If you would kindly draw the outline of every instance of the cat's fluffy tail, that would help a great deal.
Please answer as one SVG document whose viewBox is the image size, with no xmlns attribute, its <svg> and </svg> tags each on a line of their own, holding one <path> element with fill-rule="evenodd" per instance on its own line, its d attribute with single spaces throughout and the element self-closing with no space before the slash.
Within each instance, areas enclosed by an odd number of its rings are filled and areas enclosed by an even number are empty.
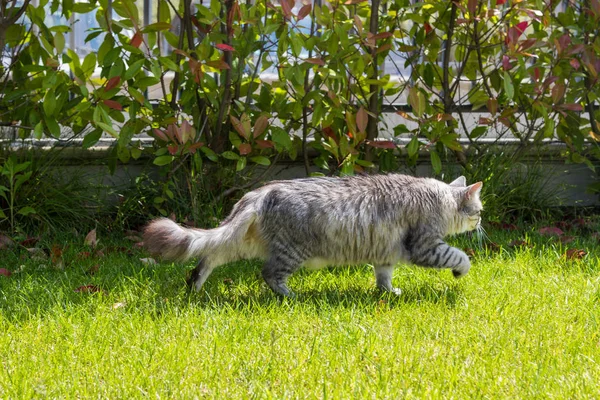
<svg viewBox="0 0 600 400">
<path fill-rule="evenodd" d="M 214 255 L 220 258 L 226 258 L 221 261 L 233 261 L 243 255 L 243 245 L 244 237 L 254 219 L 254 214 L 242 213 L 238 218 L 227 222 L 216 228 L 207 230 L 203 229 L 187 228 L 181 226 L 166 217 L 153 220 L 144 228 L 143 235 L 144 247 L 152 254 L 161 256 L 163 259 L 183 262 L 195 257 Z"/>
</svg>

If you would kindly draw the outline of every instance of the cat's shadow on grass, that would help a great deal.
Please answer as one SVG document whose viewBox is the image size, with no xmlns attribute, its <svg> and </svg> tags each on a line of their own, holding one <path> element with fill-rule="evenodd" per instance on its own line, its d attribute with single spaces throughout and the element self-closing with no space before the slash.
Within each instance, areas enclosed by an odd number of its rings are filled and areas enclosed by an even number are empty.
<svg viewBox="0 0 600 400">
<path fill-rule="evenodd" d="M 294 297 L 285 298 L 272 292 L 257 274 L 248 273 L 235 275 L 235 281 L 225 277 L 224 281 L 230 282 L 224 287 L 219 281 L 226 275 L 212 276 L 198 293 L 188 289 L 188 301 L 196 306 L 202 307 L 229 306 L 234 308 L 238 307 L 265 306 L 276 304 L 295 304 L 319 307 L 354 307 L 358 305 L 366 307 L 400 307 L 412 304 L 437 304 L 443 307 L 450 308 L 456 307 L 464 296 L 458 283 L 433 282 L 426 280 L 419 282 L 409 282 L 403 287 L 401 282 L 397 282 L 401 290 L 400 294 L 383 292 L 374 287 L 374 282 L 363 284 L 341 285 L 329 281 L 314 287 L 305 287 L 296 281 L 289 285 L 294 292 Z M 348 274 L 342 270 L 331 269 L 327 274 Z"/>
</svg>

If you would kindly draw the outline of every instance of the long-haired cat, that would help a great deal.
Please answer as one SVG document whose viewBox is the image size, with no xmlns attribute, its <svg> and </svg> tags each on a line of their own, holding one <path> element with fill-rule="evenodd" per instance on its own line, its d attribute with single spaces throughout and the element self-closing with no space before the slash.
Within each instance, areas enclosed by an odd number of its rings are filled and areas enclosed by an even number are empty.
<svg viewBox="0 0 600 400">
<path fill-rule="evenodd" d="M 235 205 L 231 213 L 217 228 L 204 230 L 185 228 L 168 219 L 157 219 L 149 223 L 144 231 L 144 245 L 152 253 L 161 255 L 164 259 L 184 261 L 198 256 L 199 261 L 188 282 L 195 290 L 199 291 L 214 268 L 223 264 L 243 259 L 259 258 L 265 260 L 261 274 L 272 290 L 281 295 L 288 296 L 292 294 L 286 283 L 290 275 L 300 267 L 317 268 L 329 265 L 348 265 L 369 263 L 374 266 L 377 286 L 386 291 L 400 292 L 392 286 L 392 272 L 399 262 L 435 268 L 450 268 L 456 278 L 464 275 L 470 270 L 470 260 L 464 252 L 445 243 L 443 237 L 479 228 L 482 205 L 480 200 L 481 182 L 466 186 L 466 180 L 462 176 L 449 184 L 430 178 L 420 178 L 397 174 L 338 178 L 312 178 L 271 182 L 244 195 Z"/>
</svg>

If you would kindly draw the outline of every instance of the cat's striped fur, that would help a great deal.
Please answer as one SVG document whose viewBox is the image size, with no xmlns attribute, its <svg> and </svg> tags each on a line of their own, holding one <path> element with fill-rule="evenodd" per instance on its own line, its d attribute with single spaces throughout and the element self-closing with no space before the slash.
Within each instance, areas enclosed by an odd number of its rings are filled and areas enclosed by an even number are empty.
<svg viewBox="0 0 600 400">
<path fill-rule="evenodd" d="M 262 272 L 264 279 L 275 292 L 286 296 L 291 294 L 286 284 L 288 277 L 300 267 L 317 268 L 329 265 L 373 264 L 375 271 L 377 287 L 387 291 L 398 291 L 392 287 L 392 272 L 398 263 L 411 263 L 427 267 L 450 268 L 456 278 L 464 275 L 470 270 L 470 260 L 464 252 L 445 243 L 445 236 L 472 230 L 479 226 L 482 207 L 480 199 L 481 182 L 466 187 L 465 177 L 461 177 L 449 184 L 433 179 L 392 174 L 338 178 L 312 178 L 272 182 L 243 196 L 219 227 L 207 230 L 185 228 L 168 219 L 155 219 L 144 229 L 144 244 L 148 250 L 167 259 L 183 261 L 196 257 L 200 260 L 188 282 L 198 291 L 215 267 L 235 260 L 257 258 L 265 260 Z"/>
</svg>

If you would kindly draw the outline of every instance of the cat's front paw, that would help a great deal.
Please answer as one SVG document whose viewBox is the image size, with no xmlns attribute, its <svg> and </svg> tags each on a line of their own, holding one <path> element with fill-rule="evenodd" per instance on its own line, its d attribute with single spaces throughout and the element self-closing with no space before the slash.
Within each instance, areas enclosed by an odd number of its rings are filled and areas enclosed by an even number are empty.
<svg viewBox="0 0 600 400">
<path fill-rule="evenodd" d="M 469 258 L 465 253 L 461 252 L 460 256 L 461 258 L 460 262 L 456 267 L 452 268 L 452 272 L 454 277 L 458 279 L 466 275 L 469 271 L 471 267 L 471 264 Z"/>
</svg>

